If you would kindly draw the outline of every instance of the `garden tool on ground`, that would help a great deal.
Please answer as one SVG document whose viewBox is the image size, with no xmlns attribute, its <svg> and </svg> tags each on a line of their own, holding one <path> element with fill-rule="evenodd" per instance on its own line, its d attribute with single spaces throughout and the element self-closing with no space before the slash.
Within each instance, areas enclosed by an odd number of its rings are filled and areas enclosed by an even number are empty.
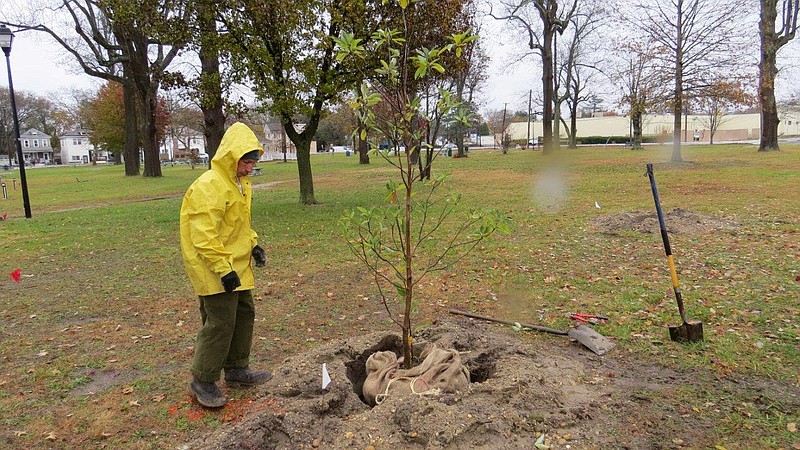
<svg viewBox="0 0 800 450">
<path fill-rule="evenodd" d="M 668 235 L 661 207 L 652 164 L 647 164 L 647 175 L 649 178 L 657 213 L 662 240 L 664 245 L 672 280 L 673 289 L 677 302 L 682 324 L 678 326 L 670 326 L 669 331 L 671 340 L 677 342 L 693 342 L 703 340 L 703 335 L 702 322 L 698 321 L 687 322 L 684 306 Z"/>
<path fill-rule="evenodd" d="M 547 333 L 566 336 L 576 340 L 596 354 L 601 355 L 605 354 L 613 348 L 615 344 L 609 339 L 587 326 L 582 324 L 567 331 L 564 331 L 543 326 L 507 321 L 477 314 L 455 309 L 448 311 L 453 314 L 514 326 L 518 325 L 525 329 L 530 329 Z"/>
<path fill-rule="evenodd" d="M 598 314 L 582 313 L 568 313 L 570 318 L 584 323 L 588 323 L 594 325 L 603 324 L 610 319 L 607 316 Z"/>
</svg>

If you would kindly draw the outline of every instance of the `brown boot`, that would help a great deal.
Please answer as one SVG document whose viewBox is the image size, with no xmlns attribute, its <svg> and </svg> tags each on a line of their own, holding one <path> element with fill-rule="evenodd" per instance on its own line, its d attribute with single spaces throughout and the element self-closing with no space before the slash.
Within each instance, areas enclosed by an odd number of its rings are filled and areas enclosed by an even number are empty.
<svg viewBox="0 0 800 450">
<path fill-rule="evenodd" d="M 272 373 L 268 371 L 252 371 L 248 366 L 243 368 L 233 368 L 225 369 L 225 380 L 227 385 L 231 387 L 248 386 L 252 386 L 261 384 L 271 379 L 272 377 Z"/>
<path fill-rule="evenodd" d="M 203 382 L 194 378 L 190 384 L 190 391 L 196 398 L 199 403 L 204 406 L 210 408 L 218 408 L 224 406 L 228 400 L 226 398 L 221 392 L 215 383 L 209 382 Z"/>
</svg>

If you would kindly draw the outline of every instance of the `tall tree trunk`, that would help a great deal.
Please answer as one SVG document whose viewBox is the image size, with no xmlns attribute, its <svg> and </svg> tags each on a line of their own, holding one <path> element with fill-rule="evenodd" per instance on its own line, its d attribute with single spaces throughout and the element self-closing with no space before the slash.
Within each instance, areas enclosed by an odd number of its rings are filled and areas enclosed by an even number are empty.
<svg viewBox="0 0 800 450">
<path fill-rule="evenodd" d="M 223 108 L 219 54 L 216 46 L 217 34 L 216 25 L 213 13 L 214 7 L 209 5 L 207 1 L 200 1 L 198 5 L 197 15 L 203 41 L 200 46 L 199 55 L 201 64 L 200 87 L 200 107 L 204 116 L 204 133 L 206 141 L 206 152 L 209 156 L 209 167 L 224 134 L 225 128 L 225 116 Z"/>
<path fill-rule="evenodd" d="M 777 10 L 775 1 L 762 1 L 762 7 L 760 25 L 760 42 L 761 58 L 759 64 L 760 83 L 759 88 L 759 98 L 761 106 L 760 142 L 758 151 L 766 151 L 779 150 L 778 137 L 778 130 L 779 120 L 775 95 L 775 80 L 777 73 L 777 54 L 778 46 L 776 41 L 775 24 L 777 16 Z"/>
<path fill-rule="evenodd" d="M 676 43 L 677 41 L 675 56 L 675 78 L 673 111 L 674 117 L 673 142 L 673 148 L 671 160 L 674 162 L 678 162 L 682 161 L 681 150 L 681 143 L 683 95 L 683 36 L 682 21 L 683 17 L 682 4 L 682 0 L 678 0 L 678 5 L 676 29 L 677 30 Z"/>
<path fill-rule="evenodd" d="M 543 154 L 549 154 L 555 150 L 553 139 L 553 99 L 554 95 L 553 88 L 553 31 L 547 28 L 551 28 L 549 20 L 544 21 L 545 27 L 543 34 L 544 40 L 542 52 L 542 64 L 543 72 L 542 76 L 543 88 Z"/>
<path fill-rule="evenodd" d="M 126 176 L 138 176 L 140 172 L 138 129 L 139 128 L 136 101 L 136 89 L 131 79 L 126 77 L 126 81 L 122 83 L 123 93 L 123 99 L 125 114 L 125 147 L 124 151 L 125 173 Z M 125 72 L 130 71 L 126 67 Z"/>
<path fill-rule="evenodd" d="M 460 158 L 466 156 L 464 149 L 464 125 L 460 122 L 456 124 L 455 129 L 456 132 L 455 143 L 457 147 L 457 156 Z M 466 80 L 466 76 L 459 76 L 457 82 L 456 89 L 457 101 L 463 104 L 463 96 Z"/>
<path fill-rule="evenodd" d="M 157 125 L 156 121 L 157 97 L 156 93 L 158 89 L 157 84 L 153 83 L 149 83 L 145 93 L 141 93 L 145 105 L 143 109 L 145 124 L 145 133 L 143 145 L 144 153 L 144 167 L 143 176 L 148 177 L 158 177 L 162 176 L 159 151 L 157 143 Z"/>
</svg>

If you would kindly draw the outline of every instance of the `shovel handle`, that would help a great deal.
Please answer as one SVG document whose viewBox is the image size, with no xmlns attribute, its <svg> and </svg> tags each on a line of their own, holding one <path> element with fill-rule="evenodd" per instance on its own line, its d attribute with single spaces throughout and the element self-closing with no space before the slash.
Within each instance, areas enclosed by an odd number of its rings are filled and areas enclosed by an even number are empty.
<svg viewBox="0 0 800 450">
<path fill-rule="evenodd" d="M 547 327 L 536 325 L 521 323 L 507 321 L 490 317 L 456 309 L 452 309 L 448 311 L 452 314 L 460 315 L 472 318 L 484 320 L 514 326 L 518 324 L 523 327 L 543 332 L 560 335 L 568 335 L 568 331 L 563 331 Z"/>
<path fill-rule="evenodd" d="M 665 222 L 661 206 L 653 168 L 653 164 L 648 163 L 646 166 L 649 179 L 659 222 L 660 232 L 664 246 L 667 258 L 671 276 L 673 289 L 682 321 L 686 323 L 685 311 L 678 279 Z"/>
</svg>

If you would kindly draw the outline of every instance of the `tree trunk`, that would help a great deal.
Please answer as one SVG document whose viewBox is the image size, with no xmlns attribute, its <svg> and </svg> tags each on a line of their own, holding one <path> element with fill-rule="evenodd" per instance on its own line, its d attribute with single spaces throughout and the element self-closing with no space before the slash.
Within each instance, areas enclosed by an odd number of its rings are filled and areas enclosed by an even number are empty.
<svg viewBox="0 0 800 450">
<path fill-rule="evenodd" d="M 683 101 L 683 51 L 682 22 L 683 16 L 681 8 L 682 4 L 679 0 L 676 29 L 677 31 L 675 58 L 675 78 L 673 106 L 674 121 L 673 138 L 673 148 L 671 161 L 676 162 L 682 161 L 681 150 L 681 140 L 682 122 L 681 124 Z"/>
<path fill-rule="evenodd" d="M 633 149 L 641 149 L 642 143 L 642 117 L 643 115 L 641 111 L 636 110 L 631 113 L 631 119 L 633 132 L 632 135 L 632 142 L 631 144 Z"/>
<path fill-rule="evenodd" d="M 412 360 L 412 350 L 411 323 L 410 319 L 413 301 L 413 268 L 412 264 L 414 257 L 413 253 L 411 229 L 412 190 L 413 186 L 412 175 L 412 170 L 413 166 L 409 160 L 407 167 L 407 175 L 405 205 L 405 220 L 403 233 L 405 234 L 405 238 L 403 250 L 405 262 L 405 285 L 403 327 L 403 344 L 404 368 L 411 368 Z"/>
<path fill-rule="evenodd" d="M 364 125 L 359 125 L 358 134 L 356 138 L 357 149 L 359 157 L 359 164 L 370 164 L 369 151 L 369 144 L 367 139 L 361 139 L 361 133 L 363 129 Z"/>
<path fill-rule="evenodd" d="M 775 31 L 775 25 L 777 14 L 775 1 L 762 1 L 761 20 L 760 19 L 761 55 L 759 66 L 760 81 L 759 86 L 759 98 L 761 106 L 760 142 L 758 151 L 766 151 L 779 150 L 778 137 L 778 130 L 779 120 L 775 96 L 775 80 L 777 73 L 776 57 L 778 48 L 777 37 Z"/>
<path fill-rule="evenodd" d="M 457 147 L 457 157 L 461 158 L 466 156 L 464 149 L 464 126 L 462 123 L 458 122 L 455 127 L 456 132 L 455 143 Z M 459 76 L 456 85 L 456 89 L 457 101 L 463 104 L 463 94 L 466 81 L 466 76 Z"/>
<path fill-rule="evenodd" d="M 148 177 L 158 177 L 162 176 L 159 151 L 157 143 L 157 126 L 156 119 L 157 97 L 156 95 L 158 87 L 156 83 L 149 83 L 146 92 L 141 93 L 145 105 L 143 109 L 145 124 L 145 133 L 143 145 L 144 153 L 144 167 L 143 176 Z"/>
<path fill-rule="evenodd" d="M 139 126 L 138 121 L 138 116 L 136 104 L 136 91 L 133 82 L 129 80 L 123 83 L 123 99 L 125 114 L 125 148 L 124 152 L 125 172 L 125 176 L 138 176 L 140 172 L 138 130 Z M 126 73 L 129 70 L 125 69 Z"/>
<path fill-rule="evenodd" d="M 290 117 L 281 115 L 281 122 L 286 134 L 291 142 L 295 145 L 298 169 L 298 173 L 300 186 L 300 203 L 309 205 L 312 204 L 317 204 L 314 194 L 313 177 L 310 156 L 310 144 L 316 131 L 318 123 L 318 115 L 317 120 L 311 119 L 302 133 L 297 133 Z"/>
<path fill-rule="evenodd" d="M 578 103 L 579 102 L 578 97 L 577 90 L 573 98 L 572 104 L 570 106 L 570 116 L 569 138 L 569 148 L 573 149 L 577 148 L 577 125 Z"/>
<path fill-rule="evenodd" d="M 298 169 L 300 185 L 300 202 L 304 204 L 317 204 L 314 194 L 313 177 L 310 159 L 310 140 L 304 140 L 299 143 L 295 142 L 297 157 Z"/>
<path fill-rule="evenodd" d="M 553 131 L 553 53 L 552 49 L 553 41 L 553 32 L 549 20 L 542 20 L 545 25 L 543 34 L 544 42 L 542 52 L 542 64 L 543 73 L 542 75 L 543 89 L 543 154 L 551 154 L 555 149 Z"/>
<path fill-rule="evenodd" d="M 224 134 L 225 128 L 225 116 L 223 108 L 219 54 L 216 48 L 217 31 L 213 13 L 214 7 L 209 10 L 206 2 L 199 2 L 197 14 L 203 41 L 200 46 L 199 55 L 201 64 L 200 87 L 200 107 L 204 116 L 204 133 L 206 141 L 206 152 L 209 156 L 208 163 L 209 167 Z"/>
</svg>

